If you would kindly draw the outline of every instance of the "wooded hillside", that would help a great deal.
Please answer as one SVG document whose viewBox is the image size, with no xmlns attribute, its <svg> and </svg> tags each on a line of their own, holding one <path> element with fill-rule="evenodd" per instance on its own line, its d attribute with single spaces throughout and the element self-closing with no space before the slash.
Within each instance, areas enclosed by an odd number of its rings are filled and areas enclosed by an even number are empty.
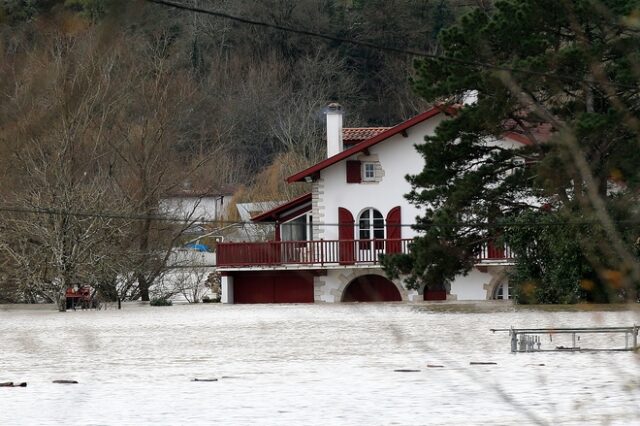
<svg viewBox="0 0 640 426">
<path fill-rule="evenodd" d="M 155 221 L 161 196 L 187 187 L 200 192 L 230 184 L 252 185 L 258 181 L 260 190 L 247 192 L 249 198 L 293 196 L 294 187 L 284 189 L 281 178 L 316 161 L 324 155 L 322 108 L 332 101 L 339 101 L 346 109 L 346 125 L 368 126 L 392 125 L 422 110 L 426 104 L 411 91 L 412 57 L 346 43 L 338 43 L 181 10 L 141 0 L 5 0 L 0 5 L 0 200 L 6 211 L 0 216 L 3 282 L 10 289 L 0 299 L 56 299 L 62 288 L 81 282 L 112 289 L 117 275 L 128 274 L 127 286 L 119 290 L 123 298 L 145 298 L 166 263 L 166 256 L 185 226 Z M 395 48 L 437 52 L 437 33 L 476 2 L 429 0 L 296 0 L 234 1 L 181 0 L 184 4 L 255 20 Z M 70 216 L 68 212 L 109 212 L 118 216 Z"/>
<path fill-rule="evenodd" d="M 162 73 L 168 84 L 188 85 L 195 98 L 188 101 L 191 108 L 183 108 L 178 126 L 184 133 L 172 143 L 172 154 L 181 159 L 195 151 L 216 149 L 223 160 L 207 167 L 208 176 L 220 183 L 246 183 L 282 152 L 295 151 L 312 162 L 321 154 L 322 108 L 330 101 L 339 101 L 347 112 L 347 125 L 371 126 L 394 124 L 420 111 L 425 105 L 410 89 L 412 57 L 391 54 L 362 47 L 325 41 L 272 29 L 245 25 L 214 17 L 177 10 L 143 1 L 89 0 L 60 0 L 38 1 L 5 0 L 1 13 L 3 77 L 3 86 L 12 87 L 30 77 L 29 59 L 57 54 L 64 63 L 72 54 L 77 62 L 83 62 L 87 54 L 112 55 L 113 64 L 120 69 L 133 66 Z M 220 1 L 187 0 L 183 3 L 265 22 L 319 32 L 380 45 L 431 51 L 437 50 L 436 36 L 440 29 L 452 22 L 455 14 L 465 9 L 456 2 L 427 0 L 366 1 L 318 0 Z M 113 88 L 126 82 L 118 80 Z M 186 102 L 175 98 L 169 102 Z"/>
</svg>

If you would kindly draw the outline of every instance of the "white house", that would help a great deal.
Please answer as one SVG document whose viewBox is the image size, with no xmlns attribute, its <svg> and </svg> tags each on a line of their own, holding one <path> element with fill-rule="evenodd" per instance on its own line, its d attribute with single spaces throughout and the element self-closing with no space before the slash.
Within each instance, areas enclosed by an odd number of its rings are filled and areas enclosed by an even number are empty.
<svg viewBox="0 0 640 426">
<path fill-rule="evenodd" d="M 188 219 L 199 223 L 226 219 L 228 215 L 228 207 L 235 191 L 235 187 L 229 186 L 224 188 L 200 190 L 190 188 L 183 188 L 164 195 L 161 200 L 160 205 L 160 211 L 167 216 L 178 219 Z"/>
<path fill-rule="evenodd" d="M 217 268 L 222 275 L 223 303 L 284 303 L 362 301 L 477 300 L 510 297 L 505 268 L 511 263 L 508 251 L 501 247 L 486 247 L 469 275 L 457 277 L 450 287 L 417 291 L 407 290 L 401 279 L 389 280 L 379 264 L 379 254 L 406 252 L 416 233 L 410 226 L 422 212 L 403 197 L 412 189 L 404 176 L 421 172 L 425 161 L 415 149 L 453 109 L 435 107 L 391 128 L 342 129 L 342 109 L 336 104 L 330 104 L 327 114 L 327 159 L 288 178 L 288 183 L 311 182 L 313 191 L 252 218 L 256 222 L 267 222 L 275 224 L 275 240 L 267 243 L 226 243 L 218 245 Z M 515 147 L 528 142 L 522 135 L 508 131 L 498 144 Z"/>
</svg>

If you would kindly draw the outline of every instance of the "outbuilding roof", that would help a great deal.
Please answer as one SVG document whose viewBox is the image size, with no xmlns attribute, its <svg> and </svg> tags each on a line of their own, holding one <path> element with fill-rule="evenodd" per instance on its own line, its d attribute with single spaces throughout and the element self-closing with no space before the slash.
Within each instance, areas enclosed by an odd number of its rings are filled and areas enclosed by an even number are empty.
<svg viewBox="0 0 640 426">
<path fill-rule="evenodd" d="M 267 221 L 274 222 L 279 220 L 284 215 L 289 216 L 289 214 L 296 214 L 311 210 L 312 193 L 307 193 L 274 208 L 264 212 L 251 218 L 251 221 L 256 222 L 263 222 Z"/>
</svg>

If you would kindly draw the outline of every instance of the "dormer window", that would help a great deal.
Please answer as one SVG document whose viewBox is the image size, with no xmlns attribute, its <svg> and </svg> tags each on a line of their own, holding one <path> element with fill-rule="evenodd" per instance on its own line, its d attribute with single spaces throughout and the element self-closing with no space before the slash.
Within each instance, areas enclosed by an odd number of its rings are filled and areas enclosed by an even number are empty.
<svg viewBox="0 0 640 426">
<path fill-rule="evenodd" d="M 375 163 L 371 162 L 364 162 L 363 165 L 363 181 L 374 181 L 375 179 Z"/>
</svg>

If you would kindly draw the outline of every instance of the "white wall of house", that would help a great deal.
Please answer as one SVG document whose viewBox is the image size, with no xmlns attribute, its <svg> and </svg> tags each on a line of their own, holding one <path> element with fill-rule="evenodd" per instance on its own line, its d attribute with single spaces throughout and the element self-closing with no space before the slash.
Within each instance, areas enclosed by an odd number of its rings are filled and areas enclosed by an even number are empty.
<svg viewBox="0 0 640 426">
<path fill-rule="evenodd" d="M 385 218 L 389 211 L 396 206 L 401 206 L 401 218 L 403 224 L 413 224 L 420 211 L 403 197 L 412 189 L 405 178 L 406 174 L 415 174 L 421 172 L 424 166 L 424 160 L 417 152 L 414 145 L 424 143 L 424 135 L 431 134 L 444 115 L 440 115 L 408 129 L 408 138 L 398 134 L 370 148 L 369 155 L 362 153 L 355 155 L 348 159 L 362 161 L 375 160 L 380 162 L 382 176 L 380 182 L 346 183 L 346 161 L 342 161 L 321 171 L 317 185 L 320 190 L 313 194 L 323 217 L 313 219 L 317 223 L 338 224 L 338 207 L 348 208 L 357 223 L 359 215 L 364 209 L 372 207 L 380 211 Z M 316 239 L 323 238 L 327 240 L 338 239 L 338 226 L 319 227 Z M 411 238 L 416 234 L 410 227 L 402 227 L 402 238 Z"/>
<path fill-rule="evenodd" d="M 451 299 L 464 301 L 467 300 L 488 300 L 487 290 L 492 277 L 489 273 L 479 271 L 478 269 L 474 268 L 465 276 L 459 274 L 451 284 L 450 294 Z"/>
<path fill-rule="evenodd" d="M 336 269 L 330 269 L 326 271 L 326 275 L 317 276 L 314 280 L 315 302 L 335 303 L 340 302 L 344 291 L 348 285 L 357 277 L 370 274 L 386 276 L 380 267 L 359 267 L 355 266 Z M 450 294 L 447 300 L 470 301 L 478 301 L 491 299 L 496 274 L 492 271 L 484 272 L 474 268 L 466 275 L 458 275 L 451 285 Z M 402 280 L 393 280 L 401 294 L 403 301 L 417 302 L 423 300 L 423 294 L 413 290 L 407 290 Z M 500 269 L 504 267 L 495 267 Z"/>
<path fill-rule="evenodd" d="M 339 229 L 333 225 L 339 223 L 338 208 L 343 207 L 350 211 L 356 223 L 355 238 L 358 238 L 357 224 L 360 213 L 367 208 L 374 208 L 380 211 L 385 219 L 390 210 L 397 206 L 401 206 L 401 224 L 410 225 L 416 223 L 416 217 L 422 214 L 421 210 L 407 201 L 404 197 L 412 188 L 405 178 L 407 174 L 418 174 L 424 169 L 424 159 L 416 150 L 415 145 L 424 143 L 425 135 L 433 134 L 437 125 L 446 117 L 442 114 L 408 129 L 406 138 L 401 133 L 370 148 L 368 154 L 360 153 L 322 170 L 314 188 L 314 223 L 324 223 L 330 226 L 316 227 L 313 239 L 338 240 Z M 456 300 L 485 300 L 489 298 L 493 274 L 473 268 L 466 276 L 459 275 L 451 285 L 450 298 Z M 339 302 L 346 281 L 362 272 L 363 268 L 355 267 L 343 270 L 329 270 L 325 276 L 316 279 L 316 300 L 326 302 Z M 346 183 L 346 160 L 379 161 L 381 178 L 374 182 Z M 521 146 L 518 142 L 509 140 L 487 142 L 509 148 L 517 148 Z M 403 292 L 403 300 L 411 301 L 422 300 L 422 295 L 414 291 Z M 405 225 L 402 229 L 402 238 L 413 238 L 417 233 L 410 227 Z"/>
<path fill-rule="evenodd" d="M 223 275 L 221 278 L 221 302 L 225 304 L 234 304 L 234 285 L 233 287 L 234 281 L 233 276 L 229 275 Z"/>
</svg>

